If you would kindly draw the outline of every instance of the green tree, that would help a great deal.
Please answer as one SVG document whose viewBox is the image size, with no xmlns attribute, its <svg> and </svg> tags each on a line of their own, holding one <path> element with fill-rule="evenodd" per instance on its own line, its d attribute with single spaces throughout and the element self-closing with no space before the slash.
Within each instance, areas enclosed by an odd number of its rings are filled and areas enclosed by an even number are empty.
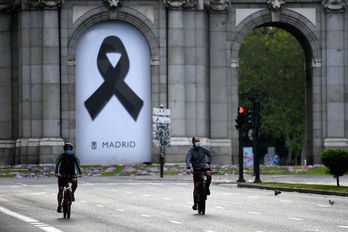
<svg viewBox="0 0 348 232">
<path fill-rule="evenodd" d="M 337 182 L 337 186 L 339 187 L 339 177 L 344 175 L 348 170 L 348 152 L 340 149 L 328 149 L 328 150 L 321 153 L 321 159 L 323 164 L 328 168 L 330 173 L 336 178 Z"/>
<path fill-rule="evenodd" d="M 244 40 L 240 50 L 239 93 L 241 103 L 251 108 L 251 103 L 247 96 L 255 95 L 259 98 L 262 104 L 261 111 L 262 122 L 261 123 L 261 134 L 278 139 L 282 137 L 288 150 L 287 163 L 291 161 L 293 154 L 298 155 L 300 154 L 304 144 L 305 102 L 305 69 L 304 71 L 305 58 L 302 47 L 296 39 L 289 33 L 281 29 L 272 27 L 255 28 Z"/>
</svg>

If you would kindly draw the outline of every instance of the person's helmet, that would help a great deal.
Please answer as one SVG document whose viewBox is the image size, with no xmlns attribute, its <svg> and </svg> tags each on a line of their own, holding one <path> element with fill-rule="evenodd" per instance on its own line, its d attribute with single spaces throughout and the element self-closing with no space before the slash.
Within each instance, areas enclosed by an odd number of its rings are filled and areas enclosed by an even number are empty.
<svg viewBox="0 0 348 232">
<path fill-rule="evenodd" d="M 73 150 L 73 146 L 72 143 L 65 143 L 64 148 L 64 150 Z"/>
</svg>

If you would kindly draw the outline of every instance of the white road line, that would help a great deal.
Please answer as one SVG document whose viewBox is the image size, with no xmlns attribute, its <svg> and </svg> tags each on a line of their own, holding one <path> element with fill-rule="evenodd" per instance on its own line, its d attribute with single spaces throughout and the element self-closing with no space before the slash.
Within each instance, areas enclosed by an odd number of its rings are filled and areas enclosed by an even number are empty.
<svg viewBox="0 0 348 232">
<path fill-rule="evenodd" d="M 182 222 L 176 221 L 168 221 L 175 224 L 182 224 Z"/>
<path fill-rule="evenodd" d="M 215 206 L 215 208 L 220 209 L 224 209 L 224 207 L 219 206 Z"/>
<path fill-rule="evenodd" d="M 39 227 L 48 227 L 48 225 L 43 223 L 39 224 L 35 224 L 34 226 Z"/>
<path fill-rule="evenodd" d="M 24 215 L 22 215 L 7 209 L 0 206 L 0 212 L 1 212 L 9 216 L 11 216 L 20 220 L 38 227 L 39 228 L 44 231 L 49 232 L 64 232 L 56 228 L 45 224 L 40 222 L 36 219 L 28 217 Z M 36 224 L 33 224 L 34 223 Z"/>
<path fill-rule="evenodd" d="M 260 197 L 256 196 L 250 196 L 247 198 L 252 199 L 258 199 Z"/>
<path fill-rule="evenodd" d="M 171 200 L 173 198 L 165 197 L 161 199 L 165 200 Z"/>
<path fill-rule="evenodd" d="M 80 200 L 82 201 L 78 201 L 81 203 L 86 203 L 86 201 Z"/>
<path fill-rule="evenodd" d="M 319 232 L 321 230 L 317 229 L 303 229 L 306 231 L 312 231 Z"/>
<path fill-rule="evenodd" d="M 292 203 L 292 201 L 288 200 L 279 200 L 279 201 L 287 203 Z"/>
<path fill-rule="evenodd" d="M 304 219 L 292 217 L 287 218 L 290 220 L 303 221 Z"/>
<path fill-rule="evenodd" d="M 80 180 L 80 182 L 79 180 L 80 184 L 92 186 L 90 185 L 94 185 L 93 184 L 83 181 Z"/>
<path fill-rule="evenodd" d="M 151 197 L 151 195 L 145 194 L 142 196 L 147 197 Z"/>
<path fill-rule="evenodd" d="M 215 232 L 217 231 L 209 230 L 205 230 L 205 232 Z"/>
<path fill-rule="evenodd" d="M 322 207 L 327 208 L 331 206 L 326 205 L 317 205 L 318 207 Z"/>
<path fill-rule="evenodd" d="M 340 225 L 337 227 L 348 229 L 348 226 L 344 226 Z"/>
<path fill-rule="evenodd" d="M 120 212 L 125 212 L 127 210 L 121 209 L 115 209 Z"/>
<path fill-rule="evenodd" d="M 248 212 L 249 214 L 253 214 L 260 215 L 262 213 L 256 212 Z"/>
<path fill-rule="evenodd" d="M 105 207 L 102 205 L 98 204 L 95 206 L 103 208 Z"/>
<path fill-rule="evenodd" d="M 131 194 L 133 192 L 127 191 L 124 193 Z"/>
<path fill-rule="evenodd" d="M 140 216 L 150 218 L 152 216 L 143 214 Z"/>
</svg>

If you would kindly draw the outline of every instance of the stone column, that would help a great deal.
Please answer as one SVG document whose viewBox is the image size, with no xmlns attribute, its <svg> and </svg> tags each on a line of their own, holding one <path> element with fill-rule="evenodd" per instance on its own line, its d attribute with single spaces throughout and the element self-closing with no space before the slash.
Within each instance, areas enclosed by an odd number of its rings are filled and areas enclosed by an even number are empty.
<svg viewBox="0 0 348 232">
<path fill-rule="evenodd" d="M 6 12 L 1 12 L 1 4 L 0 6 L 0 164 L 14 164 L 14 150 L 15 144 L 12 138 L 12 106 L 11 75 L 11 60 L 12 56 L 11 51 L 11 27 L 10 14 Z"/>
<path fill-rule="evenodd" d="M 180 9 L 169 9 L 168 16 L 168 84 L 168 103 L 171 110 L 171 135 L 175 137 L 181 137 L 186 135 L 185 122 L 185 82 L 184 59 L 184 22 L 183 11 Z"/>
<path fill-rule="evenodd" d="M 185 50 L 184 48 L 185 62 L 185 92 L 186 108 L 185 106 L 186 114 L 186 136 L 191 137 L 196 135 L 199 136 L 204 137 L 208 136 L 209 123 L 207 119 L 209 118 L 208 105 L 209 95 L 208 97 L 206 64 L 207 56 L 206 52 L 207 46 L 207 40 L 205 32 L 206 22 L 204 12 L 200 10 L 194 10 L 184 12 L 184 19 L 185 23 L 184 28 L 184 42 Z"/>
<path fill-rule="evenodd" d="M 59 25 L 58 8 L 52 9 L 44 9 L 43 14 L 43 68 L 43 135 L 40 141 L 40 163 L 50 163 L 54 162 L 55 156 L 61 149 L 60 145 L 63 145 L 63 141 L 60 137 L 60 129 L 61 125 L 60 118 L 60 113 L 61 109 L 60 102 L 60 80 L 59 59 L 60 61 L 59 52 Z"/>
<path fill-rule="evenodd" d="M 323 145 L 326 147 L 348 147 L 348 140 L 345 136 L 344 111 L 345 113 L 344 105 L 344 41 L 344 3 L 341 5 L 334 4 L 330 1 L 324 1 L 324 6 L 326 9 L 326 74 L 327 96 L 326 94 L 327 104 L 327 135 Z"/>
</svg>

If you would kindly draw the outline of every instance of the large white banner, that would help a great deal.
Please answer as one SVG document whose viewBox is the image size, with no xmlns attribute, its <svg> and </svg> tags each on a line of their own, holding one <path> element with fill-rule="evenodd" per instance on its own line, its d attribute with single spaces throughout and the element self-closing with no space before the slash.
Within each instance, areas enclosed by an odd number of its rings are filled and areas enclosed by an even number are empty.
<svg viewBox="0 0 348 232">
<path fill-rule="evenodd" d="M 89 164 L 100 164 L 123 163 L 146 162 L 151 161 L 151 92 L 150 69 L 150 56 L 148 44 L 143 34 L 130 24 L 119 22 L 99 23 L 92 27 L 79 39 L 76 52 L 76 152 L 82 163 Z"/>
</svg>

